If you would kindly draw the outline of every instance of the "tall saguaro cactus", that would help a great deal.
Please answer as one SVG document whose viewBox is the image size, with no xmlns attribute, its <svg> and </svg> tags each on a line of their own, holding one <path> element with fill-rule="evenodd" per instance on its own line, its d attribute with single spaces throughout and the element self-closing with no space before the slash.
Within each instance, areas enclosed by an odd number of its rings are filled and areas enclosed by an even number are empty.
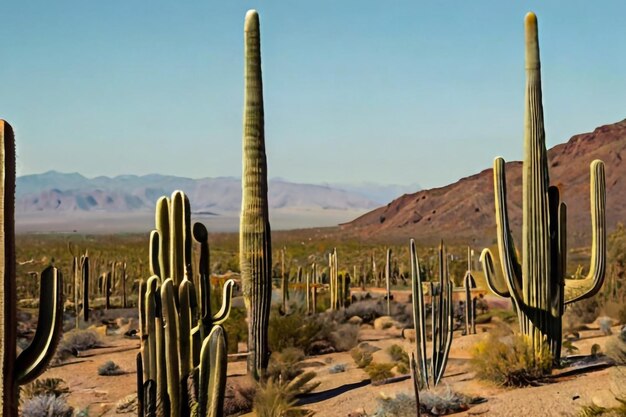
<svg viewBox="0 0 626 417">
<path fill-rule="evenodd" d="M 271 275 L 272 257 L 268 202 L 267 164 L 265 150 L 263 97 L 262 86 L 259 15 L 256 11 L 251 10 L 246 14 L 244 31 L 245 41 L 245 85 L 243 133 L 242 209 L 240 223 L 240 265 L 244 299 L 248 314 L 248 345 L 249 353 L 247 367 L 249 374 L 258 379 L 263 374 L 269 362 L 268 329 L 272 286 Z"/>
<path fill-rule="evenodd" d="M 499 157 L 494 160 L 494 185 L 498 247 L 503 276 L 496 275 L 490 250 L 483 250 L 481 261 L 490 289 L 499 296 L 511 298 L 517 310 L 521 332 L 529 338 L 536 356 L 541 355 L 544 343 L 548 343 L 555 362 L 560 358 L 562 332 L 562 316 L 565 304 L 593 296 L 598 292 L 604 282 L 606 247 L 605 212 L 605 178 L 603 161 L 595 160 L 590 164 L 591 180 L 592 256 L 589 274 L 585 279 L 577 280 L 565 279 L 566 253 L 566 205 L 560 199 L 558 187 L 549 186 L 548 164 L 544 130 L 537 20 L 533 12 L 525 16 L 526 82 L 524 131 L 522 264 L 519 263 L 508 221 L 505 168 L 505 161 Z"/>
<path fill-rule="evenodd" d="M 0 120 L 0 275 L 3 281 L 0 287 L 0 362 L 2 373 L 0 380 L 0 412 L 3 417 L 18 417 L 19 386 L 34 380 L 44 371 L 53 355 L 62 331 L 63 289 L 61 273 L 53 266 L 46 268 L 40 275 L 40 298 L 37 330 L 31 344 L 18 355 L 16 355 L 16 321 L 16 271 L 14 221 L 15 171 L 15 147 L 13 130 L 7 122 Z"/>
</svg>

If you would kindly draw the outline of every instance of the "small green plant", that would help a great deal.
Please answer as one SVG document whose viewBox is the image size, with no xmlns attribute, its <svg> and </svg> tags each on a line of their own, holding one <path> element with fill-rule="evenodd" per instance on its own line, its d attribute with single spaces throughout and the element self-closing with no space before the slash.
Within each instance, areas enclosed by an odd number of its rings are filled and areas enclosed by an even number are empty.
<svg viewBox="0 0 626 417">
<path fill-rule="evenodd" d="M 364 368 L 371 364 L 373 359 L 372 353 L 368 351 L 355 347 L 350 352 L 351 356 L 358 368 Z"/>
<path fill-rule="evenodd" d="M 547 345 L 536 351 L 532 347 L 525 336 L 517 334 L 501 338 L 494 334 L 490 333 L 487 338 L 479 342 L 473 347 L 471 362 L 479 378 L 487 380 L 506 386 L 520 386 L 531 385 L 536 381 L 540 379 L 551 369 L 552 357 Z"/>
<path fill-rule="evenodd" d="M 109 360 L 102 364 L 98 369 L 98 374 L 102 376 L 111 376 L 124 374 L 124 371 L 114 362 Z"/>
<path fill-rule="evenodd" d="M 392 344 L 394 345 L 389 346 L 387 350 L 388 353 L 394 362 L 399 362 L 408 366 L 409 364 L 409 357 L 405 350 L 401 346 L 397 344 Z"/>
<path fill-rule="evenodd" d="M 591 355 L 592 357 L 596 357 L 600 355 L 602 352 L 601 353 L 601 348 L 599 344 L 593 344 L 591 348 Z"/>
<path fill-rule="evenodd" d="M 372 382 L 379 382 L 393 377 L 394 375 L 392 370 L 396 364 L 390 363 L 375 363 L 371 362 L 364 370 L 369 376 Z"/>
</svg>

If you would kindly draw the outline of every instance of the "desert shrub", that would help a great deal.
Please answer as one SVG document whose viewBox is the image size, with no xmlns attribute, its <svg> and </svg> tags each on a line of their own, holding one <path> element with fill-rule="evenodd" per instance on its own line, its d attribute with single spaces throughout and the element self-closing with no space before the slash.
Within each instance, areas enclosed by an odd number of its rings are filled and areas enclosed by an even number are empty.
<svg viewBox="0 0 626 417">
<path fill-rule="evenodd" d="M 333 374 L 345 372 L 347 367 L 347 365 L 343 363 L 337 363 L 339 364 L 332 365 L 329 369 L 329 373 Z"/>
<path fill-rule="evenodd" d="M 605 351 L 605 355 L 619 365 L 626 365 L 626 326 L 623 326 L 619 334 L 612 337 L 606 342 Z"/>
<path fill-rule="evenodd" d="M 562 348 L 564 348 L 567 354 L 568 355 L 572 355 L 579 350 L 571 341 L 567 340 L 566 340 L 562 342 Z"/>
<path fill-rule="evenodd" d="M 288 315 L 282 315 L 275 313 L 270 316 L 268 338 L 270 350 L 274 352 L 279 352 L 289 347 L 293 347 L 301 349 L 309 355 L 311 346 L 314 341 L 323 340 L 328 340 L 330 333 L 334 330 L 334 326 L 332 322 L 328 322 L 321 316 L 308 316 L 298 311 Z"/>
<path fill-rule="evenodd" d="M 528 343 L 526 337 L 522 335 L 514 335 L 501 338 L 491 332 L 487 338 L 479 342 L 473 347 L 471 363 L 475 370 L 477 377 L 507 386 L 525 386 L 541 378 L 551 368 L 552 358 L 548 345 L 544 344 L 542 352 L 536 360 L 532 346 Z"/>
<path fill-rule="evenodd" d="M 439 415 L 456 413 L 468 409 L 470 404 L 483 401 L 485 399 L 470 397 L 457 392 L 453 391 L 448 386 L 446 387 L 440 388 L 420 393 L 420 406 L 427 412 L 429 412 L 434 415 Z"/>
<path fill-rule="evenodd" d="M 238 415 L 242 413 L 247 413 L 252 410 L 253 402 L 256 392 L 256 388 L 254 384 L 248 382 L 234 383 L 227 383 L 224 402 L 224 415 L 228 416 L 233 415 Z"/>
<path fill-rule="evenodd" d="M 400 393 L 393 397 L 378 398 L 378 407 L 372 417 L 414 417 L 416 414 L 416 404 L 415 397 L 404 393 Z"/>
<path fill-rule="evenodd" d="M 295 348 L 287 348 L 280 352 L 273 352 L 270 358 L 267 370 L 267 374 L 269 378 L 278 379 L 285 381 L 291 381 L 303 372 L 300 363 L 305 357 L 304 353 L 301 349 Z"/>
<path fill-rule="evenodd" d="M 352 304 L 347 308 L 345 310 L 345 315 L 349 318 L 354 316 L 358 316 L 362 319 L 364 323 L 371 323 L 377 318 L 384 315 L 383 309 L 383 305 L 379 301 L 371 299 L 359 301 Z"/>
<path fill-rule="evenodd" d="M 98 335 L 94 331 L 88 330 L 83 330 L 75 329 L 64 334 L 62 339 L 59 344 L 57 350 L 57 360 L 63 360 L 70 356 L 77 356 L 82 351 L 101 346 L 102 344 Z"/>
<path fill-rule="evenodd" d="M 600 304 L 597 298 L 593 297 L 592 298 L 581 300 L 575 303 L 567 305 L 563 317 L 563 327 L 565 332 L 570 332 L 579 330 L 586 324 L 594 322 L 599 316 L 601 308 Z"/>
<path fill-rule="evenodd" d="M 392 344 L 394 345 L 389 346 L 387 350 L 388 354 L 389 354 L 393 361 L 409 365 L 409 357 L 405 350 L 401 346 L 397 344 Z"/>
<path fill-rule="evenodd" d="M 136 392 L 135 394 L 131 394 L 119 400 L 116 405 L 116 413 L 121 414 L 125 413 L 129 413 L 136 414 L 138 406 L 138 400 Z"/>
<path fill-rule="evenodd" d="M 353 348 L 358 344 L 358 334 L 359 330 L 358 326 L 350 324 L 342 324 L 337 327 L 337 329 L 330 333 L 329 340 L 336 351 L 341 352 L 348 351 Z"/>
<path fill-rule="evenodd" d="M 26 417 L 71 417 L 73 413 L 73 408 L 68 405 L 65 396 L 45 395 L 39 395 L 25 400 L 22 405 L 21 410 L 21 416 Z"/>
<path fill-rule="evenodd" d="M 56 397 L 69 393 L 69 388 L 65 385 L 65 381 L 60 378 L 42 378 L 34 381 L 21 388 L 21 392 L 24 398 L 32 398 L 38 396 L 43 396 L 52 395 Z"/>
<path fill-rule="evenodd" d="M 98 369 L 98 374 L 102 376 L 111 376 L 124 374 L 124 371 L 114 362 L 110 360 L 102 364 Z"/>
<path fill-rule="evenodd" d="M 595 405 L 594 404 L 583 406 L 579 412 L 578 417 L 618 417 L 626 415 L 626 401 L 621 399 L 616 398 L 621 404 L 620 406 L 613 408 L 607 408 Z"/>
<path fill-rule="evenodd" d="M 495 308 L 490 310 L 483 314 L 476 315 L 475 322 L 478 324 L 482 324 L 486 323 L 491 322 L 493 318 L 497 318 L 505 323 L 511 324 L 515 324 L 517 321 L 517 317 L 516 313 L 508 309 L 499 309 Z"/>
<path fill-rule="evenodd" d="M 312 415 L 310 412 L 296 405 L 296 396 L 303 392 L 303 387 L 306 387 L 315 374 L 313 373 L 306 373 L 297 379 L 290 382 L 278 381 L 271 379 L 259 385 L 254 398 L 254 410 L 257 417 L 291 417 L 308 416 Z"/>
<path fill-rule="evenodd" d="M 371 362 L 364 370 L 369 376 L 372 382 L 377 382 L 385 380 L 390 378 L 394 376 L 392 369 L 396 364 L 390 363 L 375 363 Z"/>
<path fill-rule="evenodd" d="M 364 368 L 371 364 L 373 358 L 372 353 L 365 350 L 355 347 L 350 352 L 351 356 L 358 368 Z"/>
</svg>

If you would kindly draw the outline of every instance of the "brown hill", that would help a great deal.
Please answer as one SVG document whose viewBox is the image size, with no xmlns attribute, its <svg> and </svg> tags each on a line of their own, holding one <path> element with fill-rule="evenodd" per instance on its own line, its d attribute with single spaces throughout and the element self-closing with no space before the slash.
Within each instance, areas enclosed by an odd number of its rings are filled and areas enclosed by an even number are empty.
<svg viewBox="0 0 626 417">
<path fill-rule="evenodd" d="M 374 210 L 341 227 L 344 233 L 353 234 L 363 238 L 398 241 L 413 237 L 422 241 L 432 242 L 442 238 L 449 241 L 487 245 L 495 242 L 495 223 L 492 168 L 461 180 L 447 186 L 403 195 L 385 206 Z M 551 184 L 560 186 L 563 200 L 568 204 L 568 242 L 570 246 L 590 246 L 589 177 L 589 164 L 595 159 L 604 160 L 606 167 L 607 202 L 607 221 L 609 233 L 618 222 L 626 220 L 626 166 L 622 160 L 622 152 L 626 157 L 626 119 L 617 123 L 598 127 L 592 132 L 573 136 L 567 143 L 558 145 L 549 150 L 550 176 Z M 520 237 L 522 220 L 521 203 L 522 193 L 521 162 L 515 161 L 506 164 L 509 214 L 512 228 L 517 234 L 516 239 Z"/>
</svg>

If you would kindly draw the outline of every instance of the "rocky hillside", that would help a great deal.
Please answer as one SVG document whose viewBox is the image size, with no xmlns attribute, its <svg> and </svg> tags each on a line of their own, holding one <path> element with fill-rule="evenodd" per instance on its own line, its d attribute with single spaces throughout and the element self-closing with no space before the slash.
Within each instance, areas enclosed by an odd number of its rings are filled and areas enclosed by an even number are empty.
<svg viewBox="0 0 626 417">
<path fill-rule="evenodd" d="M 362 237 L 385 240 L 400 240 L 412 237 L 427 241 L 442 239 L 487 245 L 495 242 L 495 224 L 492 169 L 487 169 L 477 174 L 464 178 L 447 186 L 403 195 L 385 206 L 374 210 L 342 226 L 343 232 Z M 626 120 L 617 123 L 598 127 L 592 132 L 573 136 L 567 143 L 558 145 L 549 150 L 551 184 L 560 186 L 563 200 L 568 204 L 568 236 L 570 245 L 585 246 L 590 244 L 589 163 L 595 159 L 601 159 L 606 163 L 607 215 L 609 231 L 618 223 L 626 220 L 626 167 L 621 158 L 626 156 Z M 521 203 L 522 193 L 521 162 L 507 162 L 507 185 L 511 226 L 519 238 L 522 220 Z"/>
</svg>

